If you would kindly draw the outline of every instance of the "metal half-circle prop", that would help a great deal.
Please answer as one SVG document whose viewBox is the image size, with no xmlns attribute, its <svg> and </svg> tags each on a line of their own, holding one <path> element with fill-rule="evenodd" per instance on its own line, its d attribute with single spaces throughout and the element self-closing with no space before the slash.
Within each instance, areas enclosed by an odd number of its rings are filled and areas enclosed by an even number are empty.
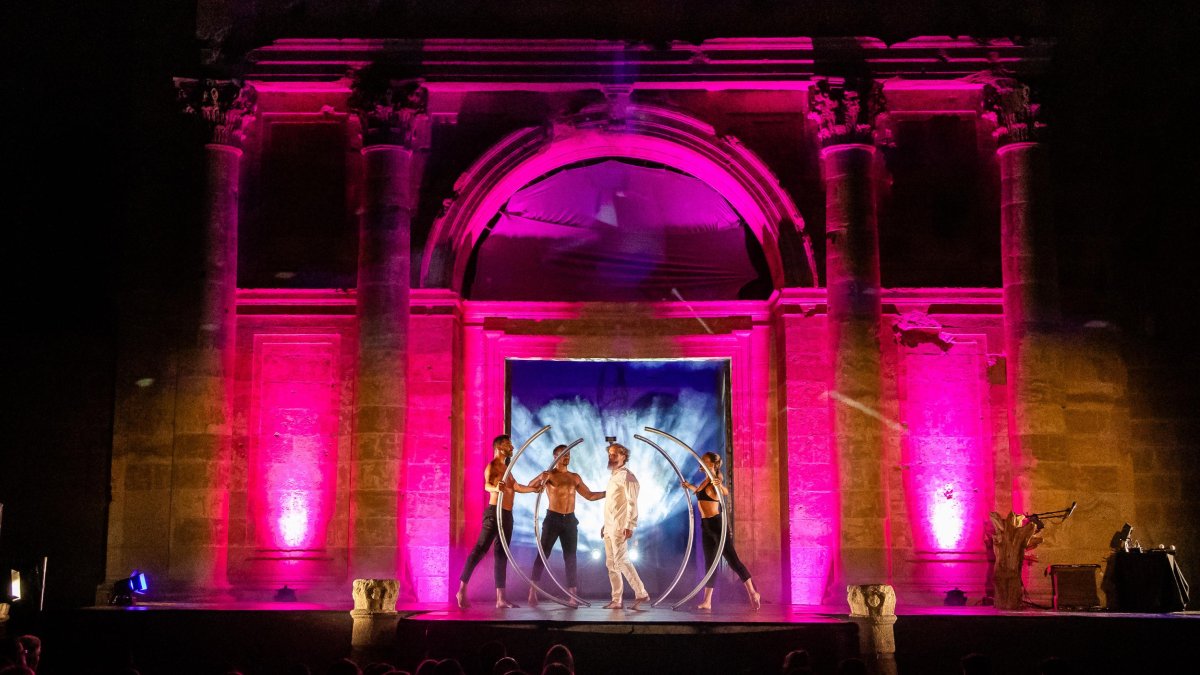
<svg viewBox="0 0 1200 675">
<path fill-rule="evenodd" d="M 564 586 L 554 574 L 550 567 L 548 557 L 542 545 L 538 524 L 538 513 L 543 492 L 538 492 L 533 511 L 533 529 L 535 546 L 544 569 L 556 586 L 571 599 L 580 604 L 590 607 L 590 603 L 573 593 Z M 567 446 L 559 455 L 552 455 L 551 463 L 547 470 L 552 470 L 560 457 L 568 453 L 576 446 L 583 442 L 584 438 L 578 438 Z"/>
<path fill-rule="evenodd" d="M 503 527 L 501 527 L 498 537 L 507 559 L 520 577 L 536 590 L 545 595 L 555 602 L 566 607 L 571 607 L 570 602 L 560 598 L 542 588 L 526 575 L 516 563 L 503 533 Z M 548 425 L 538 430 L 527 440 L 513 456 L 501 479 L 506 482 L 510 477 L 512 471 L 522 455 L 532 442 L 549 430 L 552 426 Z M 497 523 L 501 525 L 503 516 L 503 499 L 497 499 L 496 508 Z"/>
<path fill-rule="evenodd" d="M 693 508 L 693 495 L 690 491 L 684 490 L 687 503 L 687 510 L 689 518 L 688 535 L 688 540 L 682 560 L 678 569 L 666 591 L 662 593 L 660 597 L 651 604 L 656 607 L 668 597 L 678 583 L 686 569 L 689 561 L 694 541 L 695 518 Z M 634 438 L 644 442 L 657 450 L 669 463 L 682 483 L 685 479 L 679 468 L 662 447 L 643 436 L 635 434 Z"/>
<path fill-rule="evenodd" d="M 715 572 L 722 558 L 727 536 L 728 521 L 726 517 L 727 510 L 723 494 L 720 489 L 716 489 L 721 515 L 721 532 L 715 556 L 704 577 L 689 593 L 673 605 L 671 609 L 677 609 L 690 600 L 702 589 Z M 693 456 L 715 486 L 716 478 L 703 463 L 700 457 L 690 446 L 674 436 L 664 431 L 650 427 L 645 427 L 646 431 L 663 436 L 675 442 L 684 448 Z M 692 542 L 689 534 L 688 554 L 690 554 Z M 691 500 L 689 496 L 689 516 L 691 516 Z M 655 605 L 668 595 L 664 594 Z M 680 480 L 685 480 L 680 472 Z M 674 582 L 668 592 L 674 588 Z M 675 471 L 679 473 L 677 466 Z"/>
</svg>

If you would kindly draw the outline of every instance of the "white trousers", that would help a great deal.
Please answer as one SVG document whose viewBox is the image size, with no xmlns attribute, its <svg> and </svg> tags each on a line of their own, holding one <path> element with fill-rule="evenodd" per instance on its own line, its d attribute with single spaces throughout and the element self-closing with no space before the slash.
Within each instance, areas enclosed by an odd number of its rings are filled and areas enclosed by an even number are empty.
<svg viewBox="0 0 1200 675">
<path fill-rule="evenodd" d="M 613 602 L 622 602 L 623 588 L 622 574 L 627 579 L 637 598 L 644 598 L 648 595 L 642 582 L 636 570 L 627 557 L 628 540 L 621 538 L 604 537 L 604 541 L 606 557 L 606 565 L 611 586 Z"/>
</svg>

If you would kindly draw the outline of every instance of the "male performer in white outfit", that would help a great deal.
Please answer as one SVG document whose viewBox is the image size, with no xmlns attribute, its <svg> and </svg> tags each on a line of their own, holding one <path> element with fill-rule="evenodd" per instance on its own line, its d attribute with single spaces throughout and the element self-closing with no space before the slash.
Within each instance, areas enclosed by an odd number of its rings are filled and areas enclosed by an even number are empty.
<svg viewBox="0 0 1200 675">
<path fill-rule="evenodd" d="M 638 519 L 637 500 L 640 486 L 636 478 L 626 467 L 630 450 L 619 444 L 613 443 L 607 447 L 608 467 L 612 473 L 606 490 L 605 505 L 605 522 L 601 533 L 605 546 L 606 562 L 612 593 L 612 601 L 604 607 L 610 609 L 622 609 L 623 582 L 622 573 L 636 594 L 630 609 L 636 609 L 650 599 L 645 588 L 627 554 L 628 541 L 632 538 Z"/>
</svg>

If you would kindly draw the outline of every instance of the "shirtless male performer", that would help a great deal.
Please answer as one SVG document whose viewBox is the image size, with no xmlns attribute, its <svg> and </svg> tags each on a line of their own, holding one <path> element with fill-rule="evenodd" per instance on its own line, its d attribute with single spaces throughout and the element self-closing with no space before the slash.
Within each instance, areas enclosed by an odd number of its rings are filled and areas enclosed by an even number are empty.
<svg viewBox="0 0 1200 675">
<path fill-rule="evenodd" d="M 502 481 L 506 466 L 513 452 L 513 446 L 509 435 L 499 435 L 493 441 L 494 457 L 485 469 L 485 489 L 489 494 L 489 506 L 484 509 L 481 531 L 476 544 L 468 556 L 460 577 L 460 585 L 455 598 L 460 609 L 468 608 L 467 585 L 475 568 L 486 553 L 490 544 L 493 548 L 494 564 L 493 568 L 496 590 L 496 608 L 511 608 L 517 606 L 507 600 L 505 594 L 507 561 L 502 544 L 498 538 L 498 529 L 502 531 L 505 541 L 511 541 L 513 524 L 511 515 L 515 492 L 526 493 L 536 492 L 541 488 L 522 485 L 514 480 Z M 498 527 L 495 508 L 498 498 L 503 498 L 503 507 L 504 514 Z"/>
<path fill-rule="evenodd" d="M 531 486 L 544 487 L 548 498 L 548 509 L 544 519 L 540 540 L 542 550 L 549 556 L 556 540 L 561 539 L 568 589 L 571 595 L 578 595 L 576 554 L 578 538 L 578 520 L 574 514 L 576 493 L 591 502 L 605 497 L 606 492 L 596 492 L 589 489 L 578 474 L 568 470 L 570 455 L 565 445 L 558 445 L 553 451 L 556 460 L 552 469 L 544 472 L 530 482 Z M 535 583 L 539 581 L 544 570 L 544 565 L 540 556 L 534 560 L 532 578 Z M 530 587 L 528 601 L 531 607 L 537 605 L 537 589 Z M 573 608 L 579 605 L 572 597 L 567 603 Z"/>
<path fill-rule="evenodd" d="M 606 489 L 605 510 L 605 519 L 601 534 L 605 545 L 606 561 L 612 594 L 612 600 L 604 609 L 622 609 L 622 595 L 623 591 L 622 574 L 636 593 L 631 608 L 635 610 L 643 603 L 649 600 L 648 594 L 632 563 L 627 556 L 627 546 L 638 521 L 637 500 L 640 486 L 636 478 L 626 467 L 630 450 L 619 444 L 613 443 L 608 446 L 608 468 L 612 472 Z"/>
</svg>

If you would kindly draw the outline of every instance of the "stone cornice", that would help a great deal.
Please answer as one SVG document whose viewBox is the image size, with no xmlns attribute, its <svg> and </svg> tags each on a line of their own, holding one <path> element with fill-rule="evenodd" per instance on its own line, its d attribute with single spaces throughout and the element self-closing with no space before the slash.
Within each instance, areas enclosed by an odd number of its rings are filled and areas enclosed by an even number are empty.
<svg viewBox="0 0 1200 675">
<path fill-rule="evenodd" d="M 628 82 L 634 72 L 638 82 L 673 80 L 801 80 L 854 67 L 854 72 L 877 79 L 893 77 L 920 78 L 956 78 L 999 65 L 1023 77 L 1038 74 L 1049 60 L 1052 42 L 1036 39 L 1023 46 L 1006 39 L 920 37 L 891 44 L 869 37 L 825 38 L 795 38 L 723 38 L 694 43 L 679 41 L 657 45 L 637 42 L 563 39 L 535 40 L 438 39 L 422 40 L 342 39 L 282 39 L 248 53 L 244 67 L 248 78 L 265 81 L 338 80 L 348 72 L 372 64 L 385 64 L 395 78 L 423 78 L 427 81 L 533 82 L 592 81 L 610 85 Z"/>
<path fill-rule="evenodd" d="M 254 88 L 236 80 L 220 80 L 173 77 L 181 112 L 197 117 L 208 126 L 211 143 L 236 147 L 240 147 L 250 126 L 255 118 L 257 93 Z"/>
</svg>

